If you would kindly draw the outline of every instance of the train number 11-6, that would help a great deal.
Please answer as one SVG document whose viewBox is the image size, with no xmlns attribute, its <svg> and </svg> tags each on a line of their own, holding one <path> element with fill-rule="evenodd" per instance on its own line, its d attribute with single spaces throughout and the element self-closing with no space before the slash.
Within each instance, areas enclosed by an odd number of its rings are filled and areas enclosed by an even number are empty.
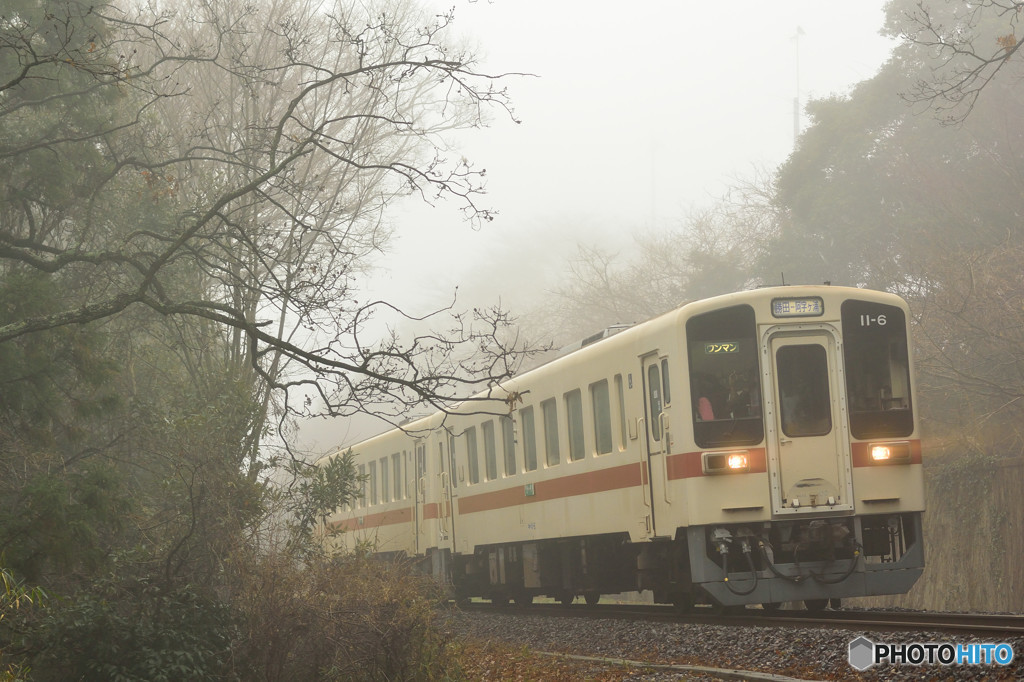
<svg viewBox="0 0 1024 682">
<path fill-rule="evenodd" d="M 873 325 L 881 326 L 885 326 L 887 322 L 886 315 L 882 314 L 873 317 L 867 314 L 862 314 L 860 317 L 860 325 L 863 327 L 869 327 Z"/>
</svg>

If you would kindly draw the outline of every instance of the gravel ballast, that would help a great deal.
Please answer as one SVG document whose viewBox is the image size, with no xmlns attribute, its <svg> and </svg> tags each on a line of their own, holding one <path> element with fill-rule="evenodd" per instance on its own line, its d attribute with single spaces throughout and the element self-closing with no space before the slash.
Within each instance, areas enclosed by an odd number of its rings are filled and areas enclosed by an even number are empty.
<svg viewBox="0 0 1024 682">
<path fill-rule="evenodd" d="M 624 619 L 467 612 L 455 611 L 449 625 L 451 635 L 465 641 L 500 643 L 527 651 L 574 655 L 596 658 L 708 667 L 723 670 L 723 677 L 695 671 L 628 668 L 609 661 L 607 665 L 580 660 L 580 670 L 585 670 L 587 679 L 634 679 L 657 680 L 692 679 L 737 679 L 724 671 L 747 670 L 799 679 L 926 680 L 1024 680 L 1024 639 L 1007 640 L 1015 653 L 1011 665 L 877 665 L 859 674 L 848 662 L 849 643 L 860 635 L 886 644 L 944 642 L 956 644 L 997 643 L 1003 641 L 930 632 L 873 633 L 866 631 L 762 626 L 733 626 L 635 621 Z"/>
</svg>

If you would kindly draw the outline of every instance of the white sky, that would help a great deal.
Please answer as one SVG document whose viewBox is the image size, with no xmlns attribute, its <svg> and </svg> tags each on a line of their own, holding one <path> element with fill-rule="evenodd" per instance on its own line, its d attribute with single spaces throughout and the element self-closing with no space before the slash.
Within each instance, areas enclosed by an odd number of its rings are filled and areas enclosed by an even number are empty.
<svg viewBox="0 0 1024 682">
<path fill-rule="evenodd" d="M 847 91 L 852 84 L 873 76 L 893 45 L 880 35 L 884 0 L 731 0 L 635 0 L 629 3 L 600 0 L 429 0 L 440 10 L 455 5 L 457 29 L 480 46 L 485 72 L 529 72 L 538 77 L 507 79 L 521 126 L 496 113 L 491 128 L 459 134 L 455 139 L 464 155 L 488 171 L 488 194 L 481 202 L 501 212 L 496 221 L 474 233 L 450 205 L 431 209 L 413 204 L 393 215 L 398 234 L 373 286 L 389 299 L 423 306 L 448 298 L 455 286 L 472 278 L 472 262 L 482 260 L 489 270 L 525 245 L 545 244 L 545 253 L 574 253 L 576 241 L 611 238 L 640 229 L 676 224 L 693 207 L 710 204 L 737 178 L 750 176 L 755 168 L 773 168 L 786 158 L 793 145 L 793 102 L 797 87 L 797 26 L 804 30 L 799 42 L 800 101 Z M 513 285 L 501 294 L 514 299 Z"/>
<path fill-rule="evenodd" d="M 797 27 L 804 31 L 799 40 L 800 101 L 847 91 L 855 83 L 873 76 L 892 48 L 893 42 L 880 36 L 885 0 L 634 0 L 630 3 L 601 0 L 424 0 L 440 11 L 455 6 L 457 31 L 479 45 L 486 73 L 529 72 L 538 77 L 507 79 L 521 126 L 496 113 L 491 128 L 455 136 L 463 155 L 488 171 L 488 193 L 482 203 L 501 212 L 496 221 L 475 232 L 450 205 L 430 209 L 410 200 L 391 216 L 397 233 L 389 253 L 379 260 L 377 274 L 365 283 L 368 293 L 421 313 L 447 302 L 460 284 L 459 307 L 493 303 L 500 297 L 506 306 L 527 305 L 556 280 L 551 273 L 575 253 L 576 242 L 627 243 L 631 232 L 675 225 L 693 208 L 713 203 L 735 179 L 752 175 L 755 168 L 773 169 L 789 155 L 793 144 L 793 102 L 797 89 Z M 333 437 L 316 437 L 327 448 Z"/>
</svg>

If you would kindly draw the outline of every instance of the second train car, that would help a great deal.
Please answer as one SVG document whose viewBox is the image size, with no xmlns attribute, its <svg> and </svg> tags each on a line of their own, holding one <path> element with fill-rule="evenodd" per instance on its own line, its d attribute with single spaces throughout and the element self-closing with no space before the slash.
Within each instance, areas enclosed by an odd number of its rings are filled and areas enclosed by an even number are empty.
<svg viewBox="0 0 1024 682">
<path fill-rule="evenodd" d="M 346 545 L 369 540 L 383 555 L 417 557 L 424 569 L 451 584 L 458 598 L 476 597 L 527 604 L 540 594 L 568 603 L 580 596 L 592 604 L 604 594 L 650 589 L 656 602 L 688 607 L 696 603 L 727 606 L 801 601 L 813 610 L 846 597 L 906 593 L 923 572 L 922 518 L 924 494 L 907 304 L 894 294 L 828 285 L 762 288 L 689 303 L 652 320 L 584 341 L 580 348 L 504 383 L 486 410 L 478 402 L 423 418 L 350 447 L 365 482 L 362 496 L 329 518 L 333 542 Z"/>
</svg>

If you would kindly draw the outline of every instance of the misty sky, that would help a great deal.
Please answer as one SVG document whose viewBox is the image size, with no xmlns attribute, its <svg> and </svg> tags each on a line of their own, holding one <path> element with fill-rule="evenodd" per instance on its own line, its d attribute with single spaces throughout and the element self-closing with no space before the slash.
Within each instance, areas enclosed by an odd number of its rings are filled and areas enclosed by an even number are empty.
<svg viewBox="0 0 1024 682">
<path fill-rule="evenodd" d="M 455 5 L 458 33 L 478 46 L 486 73 L 527 72 L 537 76 L 508 78 L 520 126 L 495 111 L 491 128 L 452 136 L 463 155 L 488 171 L 488 194 L 482 203 L 501 212 L 498 219 L 474 232 L 451 204 L 430 208 L 410 199 L 390 215 L 397 236 L 372 277 L 364 282 L 368 294 L 421 314 L 450 302 L 454 288 L 460 286 L 458 309 L 500 302 L 514 313 L 531 306 L 558 281 L 558 273 L 581 241 L 613 248 L 628 242 L 635 231 L 676 227 L 690 209 L 713 203 L 736 178 L 751 176 L 757 167 L 770 171 L 787 157 L 793 146 L 793 102 L 797 89 L 797 28 L 804 30 L 799 41 L 800 100 L 846 92 L 851 85 L 874 75 L 894 44 L 878 34 L 883 22 L 883 0 L 735 0 L 727 3 L 686 0 L 636 0 L 632 3 L 574 0 L 430 0 L 441 12 Z M 366 433 L 328 434 L 317 429 L 312 439 L 327 447 Z"/>
<path fill-rule="evenodd" d="M 801 100 L 846 92 L 852 84 L 873 76 L 893 45 L 880 35 L 884 1 L 792 0 L 736 0 L 726 3 L 685 0 L 641 0 L 629 2 L 546 0 L 454 1 L 458 32 L 479 45 L 486 73 L 529 72 L 537 76 L 507 79 L 522 124 L 517 126 L 495 111 L 491 128 L 453 136 L 463 154 L 488 171 L 488 194 L 483 203 L 500 211 L 497 221 L 473 233 L 451 205 L 426 210 L 414 200 L 391 216 L 399 234 L 372 285 L 376 294 L 411 306 L 428 305 L 448 297 L 455 285 L 479 286 L 481 260 L 489 272 L 507 260 L 557 261 L 581 239 L 616 241 L 634 231 L 677 224 L 694 207 L 710 204 L 738 177 L 750 176 L 756 167 L 771 169 L 786 158 L 793 145 L 793 101 L 797 87 L 797 27 L 804 29 L 798 46 Z M 515 304 L 515 286 L 501 286 L 494 293 Z M 439 11 L 453 6 L 453 0 L 434 0 Z M 504 277 L 515 282 L 518 268 L 511 268 Z"/>
</svg>

